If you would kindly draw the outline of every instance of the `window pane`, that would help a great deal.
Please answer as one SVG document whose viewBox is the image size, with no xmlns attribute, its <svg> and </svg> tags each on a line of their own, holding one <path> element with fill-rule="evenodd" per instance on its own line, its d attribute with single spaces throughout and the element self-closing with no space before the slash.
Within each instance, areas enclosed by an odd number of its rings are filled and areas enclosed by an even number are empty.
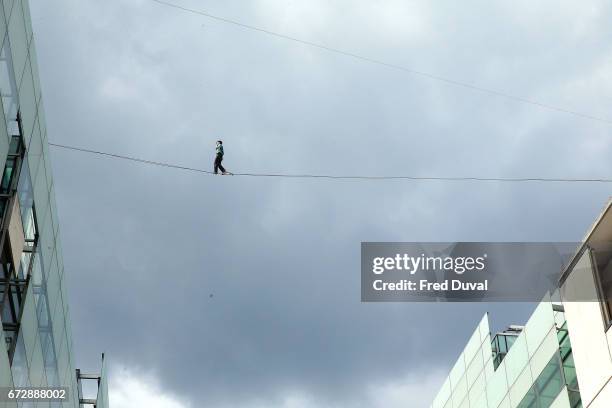
<svg viewBox="0 0 612 408">
<path fill-rule="evenodd" d="M 18 100 L 17 87 L 13 67 L 12 54 L 10 48 L 10 44 L 7 36 L 4 37 L 2 49 L 0 51 L 0 93 L 2 97 L 2 101 L 4 110 L 4 114 L 7 119 L 7 129 L 9 135 L 15 135 L 19 134 L 19 131 L 16 119 L 17 119 Z"/>
<path fill-rule="evenodd" d="M 535 393 L 535 389 L 531 388 L 517 407 L 518 408 L 536 408 L 537 406 L 537 399 Z"/>
<path fill-rule="evenodd" d="M 550 299 L 544 299 L 544 301 L 539 304 L 527 323 L 524 330 L 526 333 L 527 346 L 530 356 L 534 354 L 546 336 L 555 325 L 554 315 L 550 301 Z"/>
<path fill-rule="evenodd" d="M 25 348 L 23 338 L 23 336 L 19 335 L 18 338 L 13 358 L 12 364 L 13 382 L 16 387 L 24 387 L 29 385 L 28 374 L 28 369 L 27 365 Z"/>
<path fill-rule="evenodd" d="M 535 385 L 540 401 L 540 408 L 546 408 L 550 407 L 563 387 L 559 356 L 555 355 L 544 369 L 536 381 Z"/>
<path fill-rule="evenodd" d="M 508 390 L 506 378 L 506 371 L 504 361 L 495 372 L 487 385 L 487 398 L 489 405 L 493 407 L 497 407 L 502 401 Z"/>
<path fill-rule="evenodd" d="M 507 378 L 510 385 L 514 383 L 519 375 L 528 363 L 528 353 L 527 348 L 526 337 L 523 333 L 519 338 L 515 337 L 507 336 L 507 340 L 511 340 L 513 344 L 505 359 L 507 372 Z"/>
<path fill-rule="evenodd" d="M 18 135 L 14 136 L 12 136 L 11 139 L 9 147 L 9 154 L 19 154 L 21 145 L 21 137 Z"/>
<path fill-rule="evenodd" d="M 513 385 L 510 391 L 510 399 L 513 404 L 531 399 L 530 394 L 533 383 L 530 367 L 526 366 L 522 373 L 521 372 L 516 381 Z"/>
<path fill-rule="evenodd" d="M 14 172 L 16 164 L 16 159 L 14 158 L 7 159 L 4 171 L 0 185 L 0 193 L 5 194 L 9 193 Z"/>
</svg>

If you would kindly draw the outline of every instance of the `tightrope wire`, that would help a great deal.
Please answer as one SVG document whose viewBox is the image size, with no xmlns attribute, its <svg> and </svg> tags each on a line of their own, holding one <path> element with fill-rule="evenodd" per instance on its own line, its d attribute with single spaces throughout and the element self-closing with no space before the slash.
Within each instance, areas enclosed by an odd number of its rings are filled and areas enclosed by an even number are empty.
<svg viewBox="0 0 612 408">
<path fill-rule="evenodd" d="M 232 176 L 245 177 L 293 178 L 325 179 L 342 180 L 401 180 L 424 181 L 441 181 L 458 182 L 462 181 L 485 182 L 533 182 L 576 183 L 612 183 L 612 178 L 556 178 L 534 177 L 472 177 L 420 176 L 398 175 L 379 176 L 375 175 L 338 175 L 314 174 L 259 173 L 241 172 L 231 173 Z M 90 149 L 54 143 L 49 142 L 49 145 L 57 148 L 130 161 L 144 164 L 200 173 L 214 176 L 215 172 L 202 169 L 165 162 L 144 159 L 136 157 Z"/>
</svg>

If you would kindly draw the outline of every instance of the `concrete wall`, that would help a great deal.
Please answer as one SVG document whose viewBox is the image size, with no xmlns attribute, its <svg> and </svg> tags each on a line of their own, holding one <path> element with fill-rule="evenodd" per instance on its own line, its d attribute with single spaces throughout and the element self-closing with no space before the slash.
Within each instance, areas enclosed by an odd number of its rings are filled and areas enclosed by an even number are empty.
<svg viewBox="0 0 612 408">
<path fill-rule="evenodd" d="M 561 292 L 564 300 L 565 314 L 570 335 L 582 401 L 585 408 L 597 408 L 612 407 L 612 328 L 606 331 L 600 303 L 596 302 L 573 302 L 568 299 L 597 299 L 597 292 L 588 248 L 577 262 L 563 284 Z"/>
</svg>

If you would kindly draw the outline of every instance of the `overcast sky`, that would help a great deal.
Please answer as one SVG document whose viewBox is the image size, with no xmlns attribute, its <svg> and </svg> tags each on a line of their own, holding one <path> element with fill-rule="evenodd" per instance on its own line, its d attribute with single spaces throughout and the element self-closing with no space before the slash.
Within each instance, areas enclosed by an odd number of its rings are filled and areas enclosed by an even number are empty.
<svg viewBox="0 0 612 408">
<path fill-rule="evenodd" d="M 82 369 L 95 370 L 102 350 L 109 356 L 112 407 L 312 408 L 317 407 L 427 407 L 482 315 L 489 310 L 495 328 L 525 321 L 533 306 L 521 304 L 369 304 L 360 302 L 359 250 L 361 241 L 579 241 L 610 195 L 610 184 L 523 184 L 380 181 L 374 182 L 214 177 L 52 149 L 52 160 L 69 290 L 76 361 Z M 165 7 L 150 0 L 30 0 L 50 141 L 211 170 L 215 140 L 224 139 L 227 166 L 231 171 L 379 175 L 541 177 L 611 177 L 612 126 L 419 77 Z M 168 0 L 224 17 L 392 63 L 611 120 L 612 86 L 612 6 L 607 1 L 428 1 L 286 0 L 226 1 Z"/>
</svg>

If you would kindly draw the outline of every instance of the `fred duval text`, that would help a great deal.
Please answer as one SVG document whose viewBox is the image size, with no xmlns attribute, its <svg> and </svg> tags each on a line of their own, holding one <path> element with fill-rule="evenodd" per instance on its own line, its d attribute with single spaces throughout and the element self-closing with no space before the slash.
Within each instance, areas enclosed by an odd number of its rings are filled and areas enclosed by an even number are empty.
<svg viewBox="0 0 612 408">
<path fill-rule="evenodd" d="M 460 280 L 445 280 L 441 282 L 431 282 L 427 280 L 421 280 L 415 281 L 404 279 L 393 282 L 385 282 L 381 280 L 373 280 L 373 289 L 377 291 L 429 291 L 434 292 L 443 291 L 488 291 L 488 279 L 481 282 L 464 282 Z"/>
</svg>

